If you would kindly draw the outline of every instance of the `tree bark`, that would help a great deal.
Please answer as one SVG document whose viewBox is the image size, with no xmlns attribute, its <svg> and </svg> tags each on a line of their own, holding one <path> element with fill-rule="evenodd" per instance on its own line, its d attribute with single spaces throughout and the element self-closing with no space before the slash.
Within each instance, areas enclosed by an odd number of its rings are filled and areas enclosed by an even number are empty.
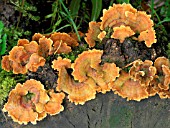
<svg viewBox="0 0 170 128">
<path fill-rule="evenodd" d="M 113 92 L 108 92 L 110 93 L 102 94 L 97 94 L 97 95 L 96 99 L 87 102 L 83 105 L 77 105 L 77 106 L 72 103 L 65 101 L 64 104 L 65 110 L 59 114 L 54 116 L 49 116 L 49 115 L 43 120 L 34 125 L 30 123 L 27 125 L 20 125 L 17 123 L 13 122 L 11 118 L 7 117 L 7 122 L 1 111 L 0 116 L 0 128 L 170 128 L 170 104 L 169 99 L 165 99 L 163 100 L 161 99 L 157 96 L 146 99 L 139 102 L 133 101 L 126 101 L 126 99 L 124 99 L 118 96 L 113 94 Z M 6 117 L 8 115 L 5 113 Z"/>
</svg>

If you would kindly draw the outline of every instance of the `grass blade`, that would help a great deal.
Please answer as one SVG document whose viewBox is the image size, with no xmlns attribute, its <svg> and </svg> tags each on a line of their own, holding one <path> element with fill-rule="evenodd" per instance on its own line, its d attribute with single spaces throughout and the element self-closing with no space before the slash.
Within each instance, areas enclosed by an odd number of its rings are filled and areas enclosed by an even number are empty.
<svg viewBox="0 0 170 128">
<path fill-rule="evenodd" d="M 98 18 L 102 9 L 102 0 L 91 0 L 92 4 L 92 12 L 91 19 L 92 21 L 96 21 Z"/>
<path fill-rule="evenodd" d="M 73 19 L 78 15 L 79 7 L 80 9 L 80 4 L 81 0 L 72 0 L 69 7 L 70 11 L 70 13 Z"/>
<path fill-rule="evenodd" d="M 68 10 L 64 4 L 62 0 L 59 0 L 59 1 L 67 14 L 68 18 L 72 25 L 75 31 L 79 41 L 81 41 L 80 36 L 78 32 L 77 27 L 70 14 Z"/>
</svg>

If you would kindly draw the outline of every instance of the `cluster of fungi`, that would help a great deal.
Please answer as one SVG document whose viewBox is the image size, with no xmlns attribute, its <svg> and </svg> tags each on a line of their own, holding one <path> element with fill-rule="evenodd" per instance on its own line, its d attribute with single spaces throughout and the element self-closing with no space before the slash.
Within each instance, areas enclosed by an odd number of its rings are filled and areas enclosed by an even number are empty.
<svg viewBox="0 0 170 128">
<path fill-rule="evenodd" d="M 4 106 L 3 111 L 8 113 L 15 122 L 27 124 L 29 122 L 34 124 L 47 116 L 47 114 L 54 115 L 60 113 L 64 108 L 61 103 L 65 97 L 65 92 L 70 102 L 83 105 L 85 102 L 95 98 L 97 93 L 105 93 L 112 90 L 116 94 L 128 100 L 140 101 L 141 100 L 157 94 L 162 98 L 170 98 L 170 61 L 164 57 L 159 57 L 153 62 L 150 60 L 143 61 L 139 59 L 132 62 L 123 67 L 119 67 L 113 62 L 111 63 L 107 62 L 101 63 L 101 58 L 104 50 L 95 49 L 96 42 L 105 38 L 119 39 L 120 43 L 124 43 L 125 38 L 129 37 L 140 42 L 143 41 L 147 47 L 151 47 L 152 44 L 156 42 L 155 32 L 153 28 L 153 21 L 151 20 L 149 15 L 142 11 L 138 11 L 129 4 L 113 4 L 113 6 L 108 9 L 103 11 L 103 17 L 101 18 L 102 22 L 90 22 L 88 33 L 85 34 L 85 41 L 89 44 L 89 49 L 78 55 L 74 62 L 66 58 L 59 56 L 52 61 L 51 67 L 57 72 L 58 78 L 56 82 L 57 86 L 55 90 L 51 89 L 47 91 L 41 83 L 42 82 L 32 79 L 28 80 L 23 84 L 18 83 L 14 89 L 10 92 L 8 101 Z M 74 34 L 69 34 L 56 32 L 48 35 L 44 35 L 39 33 L 34 34 L 31 42 L 25 39 L 20 39 L 17 46 L 13 47 L 9 54 L 3 57 L 2 62 L 2 68 L 7 71 L 12 71 L 16 74 L 25 74 L 28 72 L 36 72 L 39 66 L 44 66 L 47 57 L 56 54 L 67 53 L 71 52 L 73 47 L 77 47 L 79 44 L 77 39 Z M 139 34 L 137 38 L 135 34 Z"/>
</svg>

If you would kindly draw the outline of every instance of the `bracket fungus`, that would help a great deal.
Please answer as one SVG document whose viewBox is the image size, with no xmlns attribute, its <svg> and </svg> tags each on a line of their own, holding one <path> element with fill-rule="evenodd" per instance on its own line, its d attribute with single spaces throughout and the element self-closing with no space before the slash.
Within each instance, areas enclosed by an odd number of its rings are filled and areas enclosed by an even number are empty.
<svg viewBox="0 0 170 128">
<path fill-rule="evenodd" d="M 39 42 L 39 46 L 38 55 L 39 55 L 43 57 L 48 57 L 48 55 L 50 55 L 51 50 L 52 52 L 52 47 L 53 41 L 52 40 L 48 38 L 43 37 L 39 39 L 38 44 Z"/>
<path fill-rule="evenodd" d="M 51 34 L 50 38 L 53 42 L 53 45 L 52 50 L 50 54 L 51 56 L 51 54 L 60 53 L 67 53 L 71 52 L 71 47 L 75 47 L 79 45 L 77 41 L 78 40 L 76 40 L 70 36 L 70 35 L 66 33 L 54 32 L 55 33 Z"/>
<path fill-rule="evenodd" d="M 170 62 L 167 58 L 163 57 L 159 57 L 155 60 L 154 65 L 156 68 L 158 72 L 159 80 L 159 82 L 158 87 L 163 90 L 166 90 L 170 89 L 169 85 L 170 87 Z"/>
<path fill-rule="evenodd" d="M 90 47 L 94 47 L 95 45 L 95 40 L 99 40 L 98 37 L 98 36 L 100 33 L 101 32 L 100 27 L 100 22 L 96 22 L 92 21 L 90 23 L 89 21 L 89 26 L 88 33 L 84 34 L 86 35 L 85 40 L 88 44 L 89 46 Z"/>
<path fill-rule="evenodd" d="M 120 76 L 113 82 L 109 84 L 110 88 L 114 91 L 114 94 L 117 94 L 123 98 L 127 98 L 128 102 L 130 100 L 134 100 L 139 101 L 143 99 L 148 98 L 148 95 L 149 97 L 147 90 L 146 92 L 146 87 L 142 86 L 139 82 L 140 81 L 135 81 L 132 79 L 131 78 L 129 74 L 123 71 L 121 71 Z"/>
<path fill-rule="evenodd" d="M 34 50 L 37 48 L 35 46 L 35 49 L 33 48 L 32 47 L 36 43 L 32 42 L 31 45 L 27 44 L 24 44 L 25 47 L 21 46 L 17 46 L 13 47 L 11 51 L 10 50 L 9 55 L 5 55 L 7 56 L 3 57 L 2 62 L 2 68 L 7 71 L 13 70 L 14 75 L 15 74 L 19 74 L 19 73 L 23 74 L 27 73 L 28 70 L 35 72 L 38 68 L 40 66 L 44 66 L 45 62 L 45 60 L 44 58 L 39 56 L 38 53 L 38 47 L 37 50 Z M 31 50 L 32 48 L 33 50 Z M 33 68 L 34 66 L 34 70 Z M 28 46 L 25 46 L 26 45 Z"/>
<path fill-rule="evenodd" d="M 50 98 L 44 88 L 44 87 L 40 82 L 33 79 L 29 79 L 31 80 L 28 80 L 23 84 L 18 83 L 15 88 L 15 89 L 12 90 L 9 95 L 8 102 L 4 105 L 3 110 L 4 112 L 8 112 L 8 114 L 14 121 L 19 123 L 20 124 L 25 124 L 25 125 L 30 122 L 33 124 L 36 124 L 36 121 L 40 121 L 41 120 L 47 116 L 47 113 L 52 114 L 56 114 L 63 110 L 63 106 L 61 106 L 62 101 L 64 98 L 64 94 L 62 93 L 58 93 L 56 94 L 52 92 L 50 94 Z M 54 106 L 51 106 L 51 101 L 53 105 L 54 103 Z M 55 112 L 53 111 L 55 108 Z M 60 98 L 59 100 L 57 99 Z"/>
<path fill-rule="evenodd" d="M 139 81 L 142 86 L 149 86 L 150 81 L 152 81 L 156 73 L 156 69 L 153 65 L 152 67 L 153 62 L 149 60 L 145 60 L 144 62 L 140 60 L 137 60 L 133 62 L 132 61 L 133 65 L 130 69 L 129 74 L 134 81 Z"/>
<path fill-rule="evenodd" d="M 87 73 L 88 73 L 90 69 L 92 69 L 96 70 L 97 73 L 97 70 L 100 70 L 100 66 L 99 64 L 101 61 L 101 57 L 103 53 L 103 51 L 99 50 L 92 49 L 94 50 L 85 51 L 81 54 L 79 54 L 77 59 L 75 60 L 74 64 L 72 64 L 73 73 L 72 74 L 74 77 L 74 79 L 80 81 L 78 82 L 82 82 L 88 79 Z"/>
<path fill-rule="evenodd" d="M 120 40 L 120 44 L 121 42 L 122 44 L 125 39 L 126 38 L 131 36 L 135 34 L 133 30 L 128 26 L 121 25 L 120 27 L 114 27 L 113 30 L 113 35 L 112 33 L 111 38 L 119 39 Z"/>
<path fill-rule="evenodd" d="M 163 65 L 170 67 L 170 63 L 169 59 L 168 59 L 165 57 L 159 57 L 155 60 L 154 65 L 156 68 L 158 72 L 158 73 L 162 74 L 163 73 L 162 66 Z"/>
<path fill-rule="evenodd" d="M 71 61 L 68 59 L 63 59 L 60 57 L 58 57 L 58 59 L 53 61 L 52 64 L 53 62 L 52 68 L 57 69 L 59 72 L 59 77 L 57 81 L 58 84 L 56 88 L 57 91 L 63 91 L 67 93 L 69 101 L 74 102 L 76 104 L 82 104 L 82 105 L 87 101 L 95 98 L 96 90 L 95 82 L 91 79 L 90 79 L 86 81 L 81 83 L 82 82 L 77 82 L 68 74 L 67 69 L 71 68 Z"/>
<path fill-rule="evenodd" d="M 38 53 L 34 53 L 30 56 L 29 61 L 26 65 L 26 68 L 29 70 L 33 72 L 36 72 L 39 66 L 44 66 L 46 60 L 42 57 L 37 54 Z"/>
<path fill-rule="evenodd" d="M 89 23 L 89 28 L 88 33 L 86 33 L 87 38 L 86 36 L 85 39 L 87 43 L 88 43 L 90 47 L 94 47 L 95 45 L 95 41 L 98 41 L 98 39 L 102 40 L 105 36 L 106 35 L 108 35 L 112 38 L 117 39 L 119 39 L 122 44 L 125 39 L 126 38 L 135 35 L 135 33 L 139 34 L 138 38 L 135 38 L 139 41 L 144 41 L 147 47 L 151 47 L 154 42 L 155 44 L 157 40 L 156 39 L 155 32 L 153 28 L 153 21 L 149 18 L 151 18 L 151 16 L 146 14 L 146 12 L 142 11 L 138 11 L 129 4 L 128 4 L 122 3 L 124 4 L 113 4 L 113 6 L 110 6 L 108 10 L 104 9 L 103 12 L 103 16 L 99 19 L 101 19 L 101 22 L 95 22 Z M 110 33 L 111 31 L 109 30 L 108 32 L 108 28 L 112 30 L 113 30 L 111 36 L 109 35 Z"/>
<path fill-rule="evenodd" d="M 45 36 L 39 33 L 35 33 L 32 37 L 32 40 L 38 42 L 39 42 L 39 39 Z"/>
<path fill-rule="evenodd" d="M 167 58 L 163 57 L 159 57 L 155 60 L 154 65 L 156 68 L 158 72 L 158 81 L 159 81 L 157 85 L 159 89 L 157 93 L 160 97 L 162 99 L 166 98 L 170 98 L 170 62 Z"/>
<path fill-rule="evenodd" d="M 18 45 L 12 48 L 12 49 L 6 57 L 3 57 L 2 62 L 2 68 L 7 71 L 13 70 L 13 73 L 18 74 L 20 73 L 23 74 L 27 73 L 28 70 L 34 72 L 36 72 L 39 66 L 44 66 L 45 62 L 45 58 L 51 55 L 58 53 L 67 53 L 71 52 L 71 47 L 74 47 L 79 45 L 77 41 L 69 35 L 66 33 L 56 33 L 56 32 L 46 36 L 36 32 L 32 38 L 34 40 L 30 42 L 26 39 L 19 39 L 18 41 Z"/>
<path fill-rule="evenodd" d="M 1 63 L 2 69 L 3 69 L 9 72 L 10 71 L 13 69 L 12 66 L 12 61 L 9 60 L 9 55 L 6 55 L 2 57 L 2 59 Z"/>
<path fill-rule="evenodd" d="M 28 71 L 27 70 L 25 66 L 29 58 L 29 56 L 22 46 L 15 46 L 9 53 L 9 55 L 4 56 L 2 59 L 2 68 L 7 71 L 9 71 L 13 70 L 13 73 L 17 74 L 20 73 L 24 74 Z"/>
<path fill-rule="evenodd" d="M 65 94 L 61 92 L 62 93 L 54 93 L 54 90 L 50 90 L 48 94 L 49 94 L 50 100 L 46 103 L 44 107 L 45 107 L 45 112 L 51 115 L 55 115 L 60 113 L 60 112 L 64 110 L 64 107 L 60 104 L 62 103 L 64 98 L 65 98 Z"/>
<path fill-rule="evenodd" d="M 105 93 L 110 90 L 108 84 L 116 79 L 119 75 L 119 68 L 113 63 L 105 63 L 104 65 L 100 65 L 101 59 L 102 51 L 93 49 L 93 50 L 84 51 L 83 53 L 79 54 L 74 63 L 71 64 L 71 61 L 68 59 L 63 59 L 60 57 L 52 62 L 53 63 L 52 68 L 59 71 L 59 77 L 57 81 L 58 84 L 56 88 L 57 91 L 63 91 L 67 93 L 69 101 L 73 102 L 76 104 L 83 104 L 87 101 L 95 98 L 96 92 L 100 92 Z M 66 71 L 73 68 L 73 72 L 70 74 Z"/>
<path fill-rule="evenodd" d="M 98 92 L 107 93 L 105 92 L 110 91 L 110 88 L 108 86 L 108 84 L 116 79 L 116 77 L 119 77 L 119 67 L 115 67 L 117 66 L 113 63 L 104 63 L 104 65 L 100 65 L 101 59 L 101 57 L 103 53 L 103 51 L 93 49 L 93 50 L 84 51 L 81 55 L 80 53 L 78 57 L 72 65 L 72 69 L 73 69 L 72 75 L 74 76 L 74 79 L 80 81 L 78 82 L 83 82 L 90 78 L 91 78 L 95 81 L 98 86 Z M 111 70 L 108 70 L 109 69 Z"/>
</svg>

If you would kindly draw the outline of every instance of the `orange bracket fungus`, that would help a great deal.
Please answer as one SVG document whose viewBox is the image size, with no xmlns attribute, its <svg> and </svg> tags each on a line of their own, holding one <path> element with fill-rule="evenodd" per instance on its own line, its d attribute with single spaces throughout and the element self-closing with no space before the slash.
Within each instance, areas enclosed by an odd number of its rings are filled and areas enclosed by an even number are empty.
<svg viewBox="0 0 170 128">
<path fill-rule="evenodd" d="M 151 16 L 146 14 L 146 12 L 142 11 L 138 11 L 129 4 L 122 3 L 124 4 L 113 4 L 113 6 L 110 6 L 108 10 L 104 9 L 103 11 L 103 15 L 101 18 L 101 22 L 96 23 L 96 22 L 89 23 L 89 30 L 86 34 L 87 37 L 85 37 L 86 42 L 88 43 L 90 47 L 94 47 L 95 45 L 95 41 L 98 41 L 98 39 L 102 40 L 105 36 L 106 35 L 110 33 L 108 30 L 109 27 L 114 32 L 111 34 L 111 38 L 118 39 L 120 40 L 120 43 L 124 43 L 122 42 L 126 39 L 124 38 L 130 37 L 134 35 L 139 33 L 139 35 L 137 39 L 139 41 L 144 41 L 147 47 L 151 47 L 154 42 L 155 44 L 157 40 L 156 39 L 155 32 L 153 28 L 153 21 L 149 18 L 151 18 Z M 107 30 L 108 32 L 108 33 L 106 32 Z"/>
<path fill-rule="evenodd" d="M 99 35 L 101 30 L 100 29 L 100 22 L 96 23 L 98 22 L 91 21 L 90 23 L 89 21 L 89 28 L 88 33 L 86 33 L 85 41 L 89 44 L 89 47 L 94 47 L 95 45 L 95 40 L 98 40 L 98 35 Z"/>
<path fill-rule="evenodd" d="M 129 74 L 134 81 L 139 81 L 142 86 L 148 86 L 150 82 L 151 81 L 152 81 L 156 73 L 156 69 L 153 65 L 152 67 L 153 62 L 149 60 L 145 60 L 144 62 L 140 60 L 137 60 L 133 62 L 133 65 L 130 69 Z"/>
<path fill-rule="evenodd" d="M 126 38 L 131 36 L 135 34 L 132 29 L 128 26 L 121 25 L 120 27 L 114 27 L 113 30 L 114 31 L 112 35 L 111 34 L 111 38 L 119 39 L 120 40 L 120 44 L 121 42 L 122 44 L 125 39 Z"/>
<path fill-rule="evenodd" d="M 154 65 L 156 68 L 158 72 L 158 79 L 157 77 L 158 81 L 157 88 L 159 89 L 158 92 L 157 92 L 161 99 L 162 98 L 170 98 L 170 86 L 169 88 L 170 84 L 170 62 L 167 58 L 163 57 L 159 57 L 155 60 Z"/>
<path fill-rule="evenodd" d="M 36 53 L 35 53 L 31 55 L 29 61 L 26 65 L 26 68 L 33 72 L 36 72 L 39 66 L 44 66 L 46 60 L 42 57 L 40 56 Z"/>
<path fill-rule="evenodd" d="M 52 47 L 53 41 L 52 40 L 48 38 L 43 37 L 39 39 L 38 44 L 39 42 L 39 46 L 38 55 L 39 55 L 43 57 L 48 57 L 46 56 L 50 55 L 51 50 L 52 52 Z"/>
<path fill-rule="evenodd" d="M 52 50 L 50 54 L 61 53 L 66 53 L 71 52 L 71 47 L 75 47 L 79 45 L 77 41 L 68 34 L 66 33 L 54 32 L 56 33 L 51 34 L 50 38 L 53 42 L 53 45 Z"/>
<path fill-rule="evenodd" d="M 13 70 L 13 73 L 18 74 L 20 73 L 23 74 L 27 73 L 28 70 L 34 72 L 36 72 L 39 66 L 44 66 L 45 62 L 45 58 L 51 55 L 58 53 L 58 54 L 63 53 L 67 53 L 71 52 L 71 47 L 75 47 L 79 45 L 76 39 L 72 38 L 69 34 L 65 33 L 55 33 L 57 32 L 47 35 L 43 35 L 39 33 L 35 33 L 32 38 L 33 41 L 30 42 L 26 39 L 19 39 L 18 42 L 17 46 L 13 47 L 12 49 L 6 57 L 3 57 L 2 62 L 2 68 L 7 71 Z"/>
<path fill-rule="evenodd" d="M 7 55 L 3 56 L 2 59 L 1 63 L 2 69 L 3 69 L 9 72 L 9 71 L 13 69 L 12 66 L 12 61 L 9 60 L 9 56 Z"/>
<path fill-rule="evenodd" d="M 14 46 L 10 52 L 9 51 L 9 55 L 6 55 L 6 57 L 2 59 L 2 68 L 7 71 L 14 70 L 13 71 L 14 74 L 19 74 L 19 73 L 23 74 L 27 73 L 28 68 L 27 67 L 26 65 L 30 62 L 30 58 L 32 55 L 33 54 L 38 54 L 39 44 L 38 46 L 37 42 L 33 41 L 29 42 L 29 41 L 25 39 L 22 39 L 18 40 L 18 46 Z M 32 59 L 31 61 L 34 63 Z M 39 65 L 42 66 L 44 65 Z M 37 63 L 36 61 L 35 63 Z M 9 69 L 10 66 L 10 70 Z"/>
<path fill-rule="evenodd" d="M 134 100 L 139 101 L 143 99 L 148 98 L 148 92 L 146 91 L 146 87 L 144 87 L 138 82 L 140 81 L 134 81 L 129 74 L 123 71 L 120 73 L 120 77 L 117 78 L 116 81 L 115 81 L 110 84 L 109 83 L 110 88 L 114 91 L 114 93 L 119 95 L 120 96 L 124 98 L 127 98 L 127 100 Z"/>
<path fill-rule="evenodd" d="M 72 65 L 72 69 L 73 69 L 72 75 L 74 76 L 74 79 L 80 81 L 78 82 L 83 82 L 87 80 L 88 78 L 92 78 L 96 83 L 98 86 L 98 92 L 106 93 L 106 92 L 110 90 L 110 89 L 108 86 L 108 84 L 116 79 L 119 75 L 119 68 L 113 63 L 105 63 L 104 65 L 100 65 L 101 59 L 101 57 L 103 53 L 103 51 L 92 49 L 94 50 L 84 51 L 81 55 L 80 53 L 78 57 Z M 109 69 L 111 70 L 108 70 Z"/>
<path fill-rule="evenodd" d="M 38 42 L 39 42 L 39 39 L 45 36 L 39 33 L 35 33 L 32 37 L 32 40 Z"/>
<path fill-rule="evenodd" d="M 49 96 L 43 86 L 40 82 L 33 79 L 29 79 L 31 80 L 28 80 L 23 84 L 18 83 L 15 88 L 10 92 L 9 97 L 7 102 L 4 106 L 3 110 L 4 112 L 8 112 L 8 114 L 13 120 L 14 121 L 19 123 L 20 124 L 25 124 L 25 125 L 29 122 L 33 123 L 31 124 L 36 124 L 36 121 L 40 121 L 41 120 L 47 116 L 47 113 L 52 115 L 57 114 L 61 111 L 63 111 L 63 106 L 61 106 L 62 100 L 63 100 L 65 95 L 62 93 L 57 93 L 51 92 L 50 91 Z M 50 105 L 53 104 L 52 106 Z M 54 110 L 55 108 L 55 112 Z"/>
<path fill-rule="evenodd" d="M 76 104 L 83 104 L 87 101 L 95 98 L 96 91 L 99 92 L 106 93 L 106 91 L 110 91 L 108 84 L 116 79 L 119 75 L 119 68 L 113 63 L 105 63 L 105 64 L 101 66 L 100 64 L 101 60 L 102 51 L 93 49 L 94 50 L 84 51 L 81 55 L 80 53 L 78 57 L 73 64 L 70 63 L 72 62 L 68 59 L 63 59 L 59 56 L 58 59 L 53 61 L 53 63 L 52 68 L 59 71 L 59 77 L 57 82 L 58 84 L 56 90 L 59 91 L 63 91 L 70 95 L 68 95 L 68 97 L 69 101 L 73 102 Z M 70 69 L 71 67 L 73 70 L 72 74 L 68 74 L 67 69 Z"/>
<path fill-rule="evenodd" d="M 95 87 L 96 88 L 95 82 L 91 79 L 87 80 L 84 82 L 77 82 L 68 74 L 67 69 L 71 68 L 71 61 L 68 59 L 63 59 L 60 57 L 58 57 L 58 59 L 53 61 L 52 64 L 53 62 L 52 68 L 57 69 L 59 72 L 59 77 L 57 81 L 58 84 L 56 90 L 59 91 L 63 91 L 67 93 L 69 101 L 74 102 L 76 104 L 82 104 L 82 105 L 87 101 L 95 98 L 96 91 Z"/>
<path fill-rule="evenodd" d="M 158 72 L 158 73 L 162 73 L 163 72 L 162 68 L 162 64 L 163 65 L 170 67 L 170 63 L 169 59 L 168 59 L 165 57 L 159 57 L 155 60 L 154 65 L 156 68 Z"/>
<path fill-rule="evenodd" d="M 50 100 L 46 103 L 44 107 L 45 107 L 45 112 L 46 112 L 51 115 L 55 115 L 60 113 L 60 112 L 64 110 L 64 107 L 60 104 L 62 103 L 65 96 L 65 94 L 61 92 L 62 93 L 54 93 L 53 89 L 52 91 L 49 92 L 49 94 Z"/>
</svg>

